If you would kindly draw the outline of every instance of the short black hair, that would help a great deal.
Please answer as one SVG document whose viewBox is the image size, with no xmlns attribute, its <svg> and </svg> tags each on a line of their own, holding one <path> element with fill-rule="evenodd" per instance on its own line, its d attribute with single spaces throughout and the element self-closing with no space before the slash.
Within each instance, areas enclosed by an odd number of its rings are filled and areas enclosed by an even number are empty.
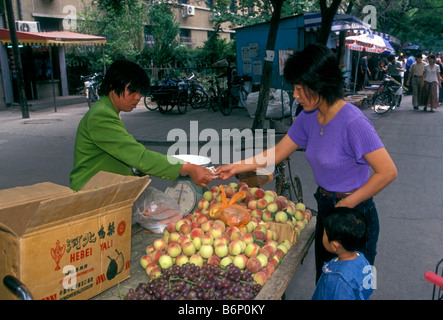
<svg viewBox="0 0 443 320">
<path fill-rule="evenodd" d="M 111 64 L 110 68 L 107 71 L 100 89 L 101 95 L 108 95 L 112 90 L 119 96 L 124 92 L 127 85 L 130 93 L 140 93 L 145 96 L 149 91 L 150 81 L 146 71 L 141 68 L 138 64 L 127 60 L 117 60 Z"/>
<path fill-rule="evenodd" d="M 387 61 L 389 61 L 390 62 L 395 60 L 395 55 L 390 55 L 387 57 Z"/>
<path fill-rule="evenodd" d="M 324 99 L 330 106 L 344 96 L 344 81 L 342 73 L 339 67 L 338 61 L 336 56 L 331 49 L 322 44 L 309 44 L 302 51 L 298 51 L 289 57 L 285 64 L 284 71 L 284 77 L 287 82 L 293 85 L 297 84 L 303 86 L 311 96 L 315 94 Z"/>
<path fill-rule="evenodd" d="M 415 56 L 415 58 L 419 58 L 422 59 L 423 57 L 422 53 L 417 53 Z"/>
<path fill-rule="evenodd" d="M 367 222 L 365 216 L 361 213 L 353 209 L 345 207 L 336 207 L 331 212 L 324 220 L 324 228 L 329 241 L 337 241 L 342 245 L 344 249 L 351 252 L 363 248 L 367 238 Z"/>
</svg>

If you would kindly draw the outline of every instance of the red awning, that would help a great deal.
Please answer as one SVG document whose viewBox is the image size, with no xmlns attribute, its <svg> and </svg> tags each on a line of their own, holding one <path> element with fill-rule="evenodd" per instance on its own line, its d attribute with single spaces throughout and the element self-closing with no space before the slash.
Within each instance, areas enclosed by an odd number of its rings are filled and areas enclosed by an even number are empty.
<svg viewBox="0 0 443 320">
<path fill-rule="evenodd" d="M 16 31 L 19 44 L 24 45 L 56 46 L 58 45 L 71 46 L 83 46 L 106 45 L 106 37 L 83 34 L 66 31 L 38 32 L 22 32 Z M 8 45 L 11 43 L 9 31 L 8 29 L 0 29 L 0 41 L 4 44 Z"/>
</svg>

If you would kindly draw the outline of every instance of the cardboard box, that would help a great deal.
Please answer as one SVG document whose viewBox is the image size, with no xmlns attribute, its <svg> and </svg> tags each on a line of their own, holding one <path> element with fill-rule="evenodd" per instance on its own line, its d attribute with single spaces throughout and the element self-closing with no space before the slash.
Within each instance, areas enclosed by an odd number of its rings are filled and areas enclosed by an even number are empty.
<svg viewBox="0 0 443 320">
<path fill-rule="evenodd" d="M 150 182 L 147 176 L 141 177 L 123 176 L 105 172 L 100 172 L 85 185 L 81 191 L 75 192 L 69 188 L 46 182 L 31 186 L 0 190 L 0 281 L 7 275 L 14 276 L 24 283 L 36 300 L 45 299 L 57 300 L 62 299 L 87 299 L 113 286 L 129 277 L 131 244 L 131 220 L 133 203 Z M 15 298 L 0 282 L 0 299 L 13 299 Z"/>
</svg>

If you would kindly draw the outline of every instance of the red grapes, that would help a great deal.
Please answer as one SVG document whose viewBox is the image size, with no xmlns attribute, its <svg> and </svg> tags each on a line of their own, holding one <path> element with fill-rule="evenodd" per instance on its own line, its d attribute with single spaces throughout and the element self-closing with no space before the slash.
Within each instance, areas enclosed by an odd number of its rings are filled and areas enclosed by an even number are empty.
<svg viewBox="0 0 443 320">
<path fill-rule="evenodd" d="M 254 298 L 260 290 L 262 286 L 254 281 L 251 272 L 247 270 L 243 272 L 233 264 L 228 265 L 225 269 L 207 264 L 200 267 L 190 263 L 187 263 L 181 266 L 175 265 L 162 271 L 162 275 L 154 279 L 147 283 L 141 283 L 134 289 L 130 289 L 125 297 L 125 300 L 230 300 L 234 299 L 245 300 L 249 300 Z"/>
</svg>

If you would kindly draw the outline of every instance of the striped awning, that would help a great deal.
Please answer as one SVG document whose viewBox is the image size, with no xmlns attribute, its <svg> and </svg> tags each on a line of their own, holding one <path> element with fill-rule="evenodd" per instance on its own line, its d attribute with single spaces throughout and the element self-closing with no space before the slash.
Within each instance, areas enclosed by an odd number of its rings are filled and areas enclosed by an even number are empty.
<svg viewBox="0 0 443 320">
<path fill-rule="evenodd" d="M 352 15 L 348 14 L 336 14 L 331 28 L 331 32 L 336 32 L 350 30 L 365 30 L 370 31 L 370 25 L 364 22 Z M 320 28 L 322 19 L 321 13 L 304 13 L 304 27 L 306 31 L 315 31 Z"/>
<path fill-rule="evenodd" d="M 19 44 L 23 45 L 54 46 L 97 46 L 106 44 L 106 37 L 103 37 L 65 31 L 39 32 L 24 32 L 16 31 Z M 0 40 L 3 44 L 7 45 L 11 44 L 9 29 L 0 29 Z"/>
</svg>

